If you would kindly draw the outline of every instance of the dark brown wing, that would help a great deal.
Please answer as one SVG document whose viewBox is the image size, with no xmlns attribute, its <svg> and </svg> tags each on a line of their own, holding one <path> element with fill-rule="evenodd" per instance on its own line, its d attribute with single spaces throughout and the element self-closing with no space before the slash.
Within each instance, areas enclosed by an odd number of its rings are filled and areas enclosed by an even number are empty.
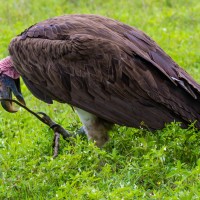
<svg viewBox="0 0 200 200">
<path fill-rule="evenodd" d="M 200 120 L 200 115 L 199 96 L 200 89 L 199 85 L 167 55 L 159 48 L 157 44 L 142 32 L 136 29 L 113 20 L 95 15 L 67 15 L 61 17 L 53 18 L 37 24 L 28 29 L 12 41 L 9 49 L 16 68 L 22 76 L 30 90 L 39 98 L 47 102 L 54 100 L 65 102 L 83 109 L 92 113 L 111 122 L 124 125 L 138 127 L 142 121 L 150 128 L 155 129 L 162 128 L 164 124 L 175 120 L 181 121 L 186 125 L 189 121 Z"/>
</svg>

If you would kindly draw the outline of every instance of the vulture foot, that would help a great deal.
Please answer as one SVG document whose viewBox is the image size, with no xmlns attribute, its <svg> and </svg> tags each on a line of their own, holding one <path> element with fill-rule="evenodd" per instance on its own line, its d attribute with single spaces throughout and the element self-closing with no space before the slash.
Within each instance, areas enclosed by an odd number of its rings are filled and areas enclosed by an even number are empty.
<svg viewBox="0 0 200 200">
<path fill-rule="evenodd" d="M 44 120 L 44 123 L 48 125 L 54 132 L 54 137 L 52 146 L 54 150 L 53 158 L 56 158 L 58 155 L 59 148 L 59 144 L 60 134 L 62 135 L 63 139 L 68 140 L 66 139 L 74 136 L 72 135 L 67 131 L 60 125 L 54 122 L 49 116 L 42 112 L 38 112 L 38 114 L 42 115 L 42 119 Z"/>
<path fill-rule="evenodd" d="M 78 130 L 76 133 L 76 135 L 83 136 L 83 137 L 88 135 L 86 133 L 83 126 L 79 129 Z"/>
<path fill-rule="evenodd" d="M 42 115 L 42 118 L 44 121 L 50 128 L 54 130 L 54 132 L 57 132 L 61 134 L 65 140 L 70 137 L 71 137 L 73 136 L 60 125 L 54 122 L 49 116 L 42 112 L 38 112 L 38 114 Z"/>
<path fill-rule="evenodd" d="M 49 126 L 54 132 L 54 137 L 52 145 L 54 151 L 53 158 L 56 158 L 58 156 L 59 148 L 59 144 L 60 134 L 62 135 L 63 139 L 67 140 L 68 138 L 75 137 L 78 135 L 85 136 L 83 135 L 87 135 L 86 134 L 83 127 L 80 128 L 75 135 L 73 135 L 71 134 L 60 125 L 54 122 L 49 116 L 42 112 L 38 112 L 38 114 L 42 115 L 43 122 Z"/>
</svg>

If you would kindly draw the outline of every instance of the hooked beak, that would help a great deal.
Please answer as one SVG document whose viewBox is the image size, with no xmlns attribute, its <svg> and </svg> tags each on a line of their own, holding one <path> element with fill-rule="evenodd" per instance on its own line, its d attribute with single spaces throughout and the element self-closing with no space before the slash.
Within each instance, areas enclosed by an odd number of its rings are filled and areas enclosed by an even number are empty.
<svg viewBox="0 0 200 200">
<path fill-rule="evenodd" d="M 25 105 L 25 102 L 23 97 L 21 93 L 20 85 L 20 81 L 18 77 L 18 79 L 13 79 L 9 77 L 6 75 L 2 74 L 1 76 L 0 74 L 0 99 L 11 99 L 12 101 L 12 93 L 14 94 L 17 99 L 21 104 Z M 11 101 L 2 100 L 1 103 L 2 106 L 6 111 L 11 112 L 17 112 L 18 110 L 13 105 Z"/>
</svg>

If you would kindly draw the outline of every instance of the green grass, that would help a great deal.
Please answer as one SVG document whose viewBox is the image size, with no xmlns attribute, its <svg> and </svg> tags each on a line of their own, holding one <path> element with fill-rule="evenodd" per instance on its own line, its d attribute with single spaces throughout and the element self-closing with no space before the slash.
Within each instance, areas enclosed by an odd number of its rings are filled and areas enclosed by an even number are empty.
<svg viewBox="0 0 200 200">
<path fill-rule="evenodd" d="M 52 159 L 52 152 L 51 143 L 54 135 L 51 130 L 21 108 L 17 114 L 8 114 L 0 107 L 0 199 L 11 199 L 15 200 L 32 199 L 38 200 L 43 199 L 108 199 L 112 200 L 121 199 L 200 199 L 200 133 L 191 125 L 188 129 L 182 130 L 178 123 L 167 125 L 164 129 L 154 133 L 143 130 L 116 126 L 110 134 L 110 140 L 103 149 L 99 149 L 91 142 L 79 137 L 68 143 L 62 140 L 60 154 L 56 159 Z M 68 0 L 8 0 L 0 2 L 0 58 L 7 56 L 8 52 L 7 48 L 10 40 L 29 26 L 39 21 L 58 15 L 69 13 L 90 13 L 104 15 L 121 21 L 134 26 L 144 31 L 149 35 L 178 63 L 196 79 L 200 83 L 200 41 L 199 37 L 200 29 L 200 2 L 196 0 L 185 1 L 181 0 L 174 1 L 170 0 L 148 0 L 138 1 L 134 0 L 119 1 L 109 0 L 105 1 L 99 0 Z M 81 124 L 78 118 L 68 105 L 56 103 L 48 105 L 34 98 L 23 84 L 22 89 L 28 106 L 36 111 L 43 111 L 50 115 L 53 119 L 64 126 L 68 131 L 75 132 Z"/>
</svg>

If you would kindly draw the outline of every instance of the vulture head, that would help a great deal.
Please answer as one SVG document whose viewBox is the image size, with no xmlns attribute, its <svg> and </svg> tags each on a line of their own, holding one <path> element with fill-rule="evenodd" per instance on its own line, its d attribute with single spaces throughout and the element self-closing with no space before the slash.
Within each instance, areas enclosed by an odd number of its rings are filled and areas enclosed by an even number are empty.
<svg viewBox="0 0 200 200">
<path fill-rule="evenodd" d="M 10 57 L 8 57 L 0 61 L 0 98 L 5 99 L 12 99 L 12 92 L 18 101 L 24 105 L 25 105 L 25 102 L 23 97 L 21 93 L 20 82 L 19 75 L 14 68 L 11 60 Z M 2 103 L 1 104 L 4 109 L 9 112 L 17 112 L 17 110 L 12 104 L 12 102 L 4 100 L 0 102 Z"/>
</svg>

